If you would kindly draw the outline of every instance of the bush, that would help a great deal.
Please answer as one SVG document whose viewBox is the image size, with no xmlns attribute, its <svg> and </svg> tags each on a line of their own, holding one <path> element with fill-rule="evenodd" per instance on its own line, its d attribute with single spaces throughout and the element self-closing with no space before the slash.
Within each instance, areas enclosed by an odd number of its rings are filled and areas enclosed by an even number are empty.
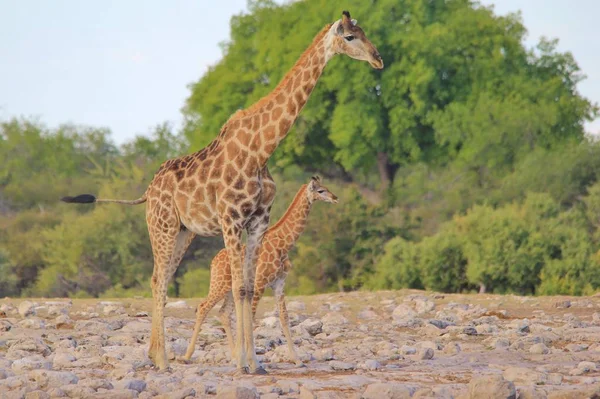
<svg viewBox="0 0 600 399">
<path fill-rule="evenodd" d="M 210 270 L 203 268 L 197 268 L 186 272 L 180 280 L 180 296 L 189 298 L 200 297 L 205 297 L 208 295 L 210 283 Z"/>
<path fill-rule="evenodd" d="M 423 285 L 418 267 L 419 259 L 419 250 L 418 246 L 400 237 L 397 237 L 390 240 L 384 247 L 384 254 L 375 266 L 375 272 L 366 285 L 367 288 L 376 289 L 392 289 L 409 288 L 422 289 Z"/>
<path fill-rule="evenodd" d="M 425 238 L 419 245 L 420 249 L 420 259 L 419 263 L 424 287 L 429 290 L 445 292 L 461 292 L 468 289 L 471 285 L 468 281 L 466 274 L 467 259 L 464 254 L 464 244 L 460 237 L 453 231 L 445 231 L 434 236 Z"/>
</svg>

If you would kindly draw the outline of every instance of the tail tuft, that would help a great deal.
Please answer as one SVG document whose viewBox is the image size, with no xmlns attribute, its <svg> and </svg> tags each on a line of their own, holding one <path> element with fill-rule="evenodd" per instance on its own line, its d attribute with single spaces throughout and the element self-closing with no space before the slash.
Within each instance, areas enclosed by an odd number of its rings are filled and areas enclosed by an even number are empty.
<svg viewBox="0 0 600 399">
<path fill-rule="evenodd" d="M 88 194 L 83 194 L 74 197 L 68 196 L 61 198 L 61 201 L 68 203 L 82 203 L 80 204 L 88 203 L 92 203 L 96 202 L 96 197 L 92 195 Z"/>
</svg>

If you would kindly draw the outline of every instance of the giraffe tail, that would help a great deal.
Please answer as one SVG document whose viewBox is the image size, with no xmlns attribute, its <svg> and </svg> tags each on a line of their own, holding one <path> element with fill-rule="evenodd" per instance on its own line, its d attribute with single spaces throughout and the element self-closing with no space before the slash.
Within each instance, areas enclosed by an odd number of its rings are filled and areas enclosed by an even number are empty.
<svg viewBox="0 0 600 399">
<path fill-rule="evenodd" d="M 94 196 L 90 194 L 82 194 L 74 197 L 68 196 L 61 198 L 61 201 L 68 203 L 77 203 L 81 204 L 90 203 L 95 203 L 106 202 L 123 204 L 128 205 L 137 205 L 146 202 L 147 198 L 145 192 L 144 195 L 138 199 L 132 200 L 106 199 L 99 199 Z"/>
</svg>

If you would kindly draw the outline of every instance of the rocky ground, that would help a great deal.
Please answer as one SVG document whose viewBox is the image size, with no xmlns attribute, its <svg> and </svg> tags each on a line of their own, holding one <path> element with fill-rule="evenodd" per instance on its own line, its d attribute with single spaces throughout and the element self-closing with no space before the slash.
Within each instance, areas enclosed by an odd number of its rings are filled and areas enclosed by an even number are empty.
<svg viewBox="0 0 600 399">
<path fill-rule="evenodd" d="M 184 353 L 193 329 L 195 307 L 200 300 L 170 301 L 165 312 L 171 371 L 159 372 L 149 365 L 146 356 L 150 326 L 151 301 L 147 299 L 109 301 L 91 300 L 0 299 L 0 398 L 37 398 L 60 397 L 83 398 L 188 398 L 192 397 L 227 398 L 570 398 L 600 397 L 600 297 L 571 298 L 476 295 L 446 295 L 413 291 L 331 294 L 288 299 L 296 345 L 307 367 L 298 367 L 287 361 L 287 350 L 274 309 L 274 299 L 267 297 L 260 303 L 255 333 L 259 355 L 269 375 L 234 377 L 223 332 L 213 311 L 206 321 L 191 364 L 176 360 Z"/>
</svg>

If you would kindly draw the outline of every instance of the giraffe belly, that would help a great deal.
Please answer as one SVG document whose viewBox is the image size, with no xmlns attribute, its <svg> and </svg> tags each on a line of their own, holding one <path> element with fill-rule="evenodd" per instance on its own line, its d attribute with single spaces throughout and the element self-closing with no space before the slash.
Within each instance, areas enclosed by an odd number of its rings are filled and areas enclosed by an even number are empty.
<svg viewBox="0 0 600 399">
<path fill-rule="evenodd" d="M 212 219 L 200 218 L 195 218 L 180 216 L 181 224 L 187 228 L 187 229 L 200 236 L 217 236 L 222 234 L 222 230 L 217 218 Z"/>
</svg>

